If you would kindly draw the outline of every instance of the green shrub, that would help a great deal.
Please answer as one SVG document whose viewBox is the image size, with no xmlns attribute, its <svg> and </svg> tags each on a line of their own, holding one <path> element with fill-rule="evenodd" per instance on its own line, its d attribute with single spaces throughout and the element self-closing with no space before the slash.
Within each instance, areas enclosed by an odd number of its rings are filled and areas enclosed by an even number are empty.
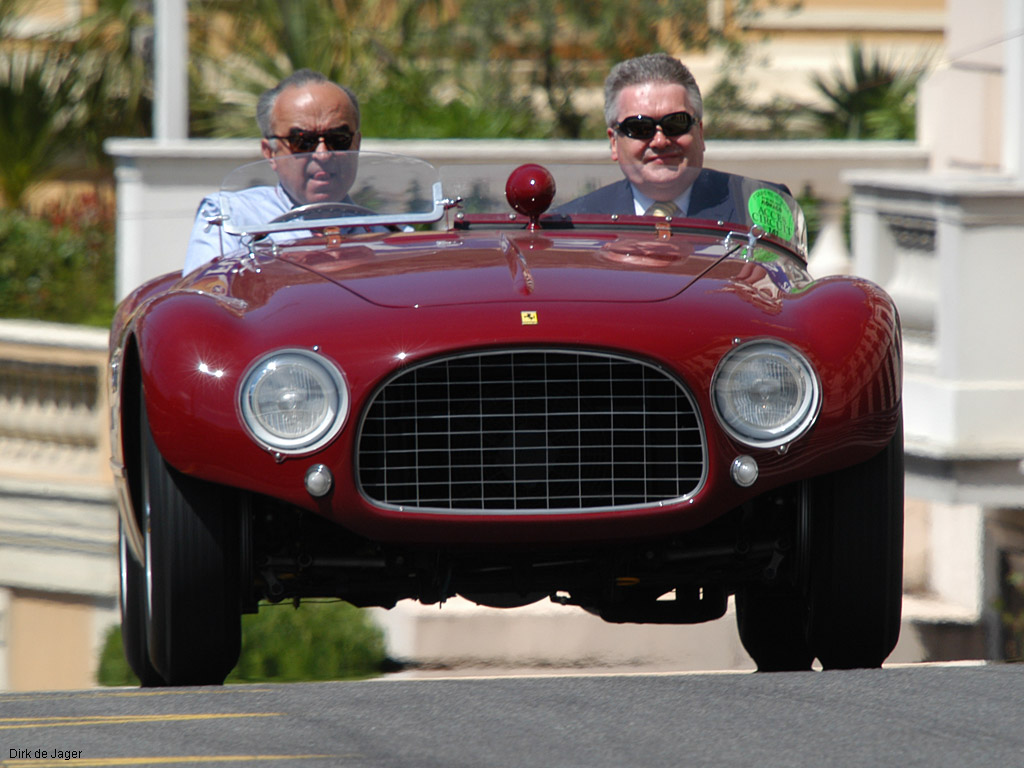
<svg viewBox="0 0 1024 768">
<path fill-rule="evenodd" d="M 295 681 L 349 679 L 373 676 L 385 669 L 386 653 L 382 630 L 372 622 L 367 613 L 344 602 L 306 602 L 297 609 L 288 604 L 262 605 L 258 614 L 244 616 L 242 651 L 239 662 L 228 678 L 228 682 L 290 682 Z"/>
<path fill-rule="evenodd" d="M 261 605 L 259 614 L 242 616 L 243 637 L 240 661 L 227 679 L 227 683 L 289 682 L 367 678 L 379 674 L 388 667 L 383 633 L 366 612 L 347 603 L 338 602 L 306 602 L 296 609 L 289 604 Z M 116 626 L 109 631 L 101 656 L 97 674 L 98 684 L 112 686 L 138 685 L 138 680 L 130 670 L 124 657 L 120 628 Z"/>
<path fill-rule="evenodd" d="M 111 686 L 139 686 L 139 681 L 130 668 L 124 654 L 121 629 L 119 625 L 114 625 L 108 630 L 100 655 L 96 676 L 97 681 L 100 685 Z"/>
<path fill-rule="evenodd" d="M 30 319 L 108 327 L 114 311 L 115 239 L 114 210 L 95 195 L 85 195 L 70 203 L 50 209 L 44 216 L 32 216 L 20 210 L 0 209 L 0 317 Z"/>
<path fill-rule="evenodd" d="M 1024 662 L 1024 552 L 1016 551 L 1008 551 L 1001 554 L 1002 587 L 1000 596 L 995 602 L 995 606 L 1000 615 L 1002 626 L 1001 630 L 1002 658 L 1007 661 Z"/>
</svg>

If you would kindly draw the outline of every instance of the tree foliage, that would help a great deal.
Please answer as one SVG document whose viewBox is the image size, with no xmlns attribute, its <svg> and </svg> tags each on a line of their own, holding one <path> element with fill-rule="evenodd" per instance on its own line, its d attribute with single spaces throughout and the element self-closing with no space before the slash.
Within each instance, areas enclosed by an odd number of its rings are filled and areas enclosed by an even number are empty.
<svg viewBox="0 0 1024 768">
<path fill-rule="evenodd" d="M 630 3 L 601 0 L 189 0 L 191 130 L 195 136 L 255 136 L 254 108 L 259 94 L 297 68 L 310 67 L 354 88 L 364 104 L 364 134 L 379 137 L 568 137 L 600 137 L 604 132 L 599 105 L 580 96 L 597 92 L 609 68 L 618 60 L 654 50 L 697 51 L 720 45 L 732 53 L 741 47 L 737 31 L 759 5 L 752 0 L 734 0 L 726 5 L 732 15 L 720 22 L 709 20 L 708 0 L 634 0 Z M 150 3 L 139 0 L 96 0 L 95 10 L 75 26 L 37 39 L 65 65 L 45 67 L 46 98 L 32 99 L 45 116 L 60 117 L 53 129 L 71 129 L 62 144 L 94 165 L 106 163 L 102 141 L 111 136 L 146 136 L 151 132 L 153 20 Z M 39 159 L 28 176 L 39 179 L 58 165 L 54 156 Z M 27 0 L 0 0 L 0 13 L 23 4 Z M 71 73 L 65 88 L 54 79 L 54 72 Z M 12 85 L 12 94 L 33 93 L 29 85 Z M 47 136 L 48 132 L 11 126 L 27 134 Z M 789 5 L 794 0 L 766 0 L 770 4 Z"/>
<path fill-rule="evenodd" d="M 77 26 L 69 31 L 71 55 L 75 62 L 75 87 L 73 95 L 77 108 L 75 119 L 79 143 L 89 162 L 95 165 L 106 165 L 108 161 L 103 149 L 104 140 L 113 136 L 150 136 L 152 124 L 153 76 L 152 68 L 153 18 L 148 3 L 131 0 L 96 0 L 96 11 L 83 17 Z"/>
<path fill-rule="evenodd" d="M 70 89 L 73 71 L 67 58 L 60 52 L 28 41 L 20 46 L 6 46 L 0 50 L 0 140 L 8 150 L 0 154 L 0 192 L 7 207 L 21 208 L 30 185 L 57 176 L 68 153 L 68 144 L 73 138 L 70 115 L 71 101 Z M 12 31 L 24 7 L 24 0 L 0 0 L 0 41 L 13 38 Z"/>
<path fill-rule="evenodd" d="M 0 317 L 33 319 L 93 325 L 101 327 L 109 326 L 114 307 L 114 208 L 90 193 L 62 205 L 49 208 L 44 216 L 35 217 L 18 210 L 0 210 Z"/>
<path fill-rule="evenodd" d="M 604 133 L 598 94 L 604 77 L 615 61 L 656 50 L 697 52 L 717 48 L 725 51 L 726 68 L 718 82 L 702 83 L 714 119 L 709 124 L 709 135 L 746 137 L 787 135 L 801 109 L 780 99 L 752 110 L 739 83 L 746 60 L 741 32 L 745 21 L 767 5 L 792 6 L 795 0 L 732 0 L 723 19 L 711 19 L 707 0 L 444 0 L 189 0 L 191 133 L 197 136 L 256 136 L 254 113 L 257 95 L 299 67 L 311 67 L 353 87 L 362 99 L 364 135 L 384 138 L 497 137 L 598 138 Z M 23 154 L 20 168 L 0 165 L 8 197 L 21 198 L 25 184 L 56 172 L 72 149 L 93 164 L 106 163 L 101 146 L 109 136 L 146 136 L 151 132 L 153 20 L 149 3 L 138 0 L 96 0 L 96 7 L 76 27 L 46 36 L 47 53 L 0 72 L 0 136 L 39 137 Z M 838 138 L 905 138 L 914 134 L 913 93 L 922 68 L 899 68 L 854 46 L 849 71 L 817 76 L 815 83 L 829 104 L 812 112 L 815 134 Z M 0 0 L 0 28 L 23 7 L 26 0 Z"/>
<path fill-rule="evenodd" d="M 707 0 L 634 0 L 626 4 L 615 0 L 508 0 L 500 4 L 486 0 L 464 0 L 465 21 L 454 30 L 461 35 L 462 56 L 490 70 L 499 61 L 524 63 L 527 83 L 551 117 L 550 135 L 568 138 L 604 135 L 604 126 L 600 111 L 579 104 L 578 96 L 586 87 L 599 87 L 611 66 L 622 59 L 658 50 L 701 51 L 714 44 L 727 44 L 731 38 L 708 22 Z M 741 9 L 749 4 L 743 2 L 736 4 Z"/>
<path fill-rule="evenodd" d="M 330 78 L 348 85 L 360 94 L 364 134 L 380 137 L 520 136 L 528 121 L 518 117 L 517 104 L 502 97 L 509 95 L 493 87 L 484 89 L 484 100 L 471 71 L 459 70 L 453 77 L 450 56 L 437 36 L 449 30 L 447 3 L 412 0 L 209 0 L 197 8 L 196 16 L 206 20 L 200 26 L 216 31 L 212 35 L 193 41 L 193 125 L 199 134 L 225 136 L 253 136 L 255 107 L 258 94 L 298 68 L 308 67 L 322 72 Z M 233 40 L 231 52 L 222 49 L 224 38 Z M 486 100 L 490 109 L 478 108 Z"/>
<path fill-rule="evenodd" d="M 729 5 L 734 16 L 728 24 L 710 24 L 706 0 L 635 0 L 629 3 L 608 0 L 281 0 L 207 0 L 193 4 L 194 28 L 214 30 L 209 36 L 193 41 L 196 58 L 193 73 L 195 126 L 201 134 L 252 136 L 254 104 L 259 93 L 298 67 L 311 67 L 353 87 L 364 101 L 364 134 L 383 137 L 599 137 L 605 132 L 599 109 L 580 101 L 581 92 L 600 86 L 609 68 L 619 60 L 655 50 L 698 51 L 715 46 L 738 47 L 737 22 L 754 11 L 753 0 L 737 0 Z M 234 41 L 230 52 L 223 48 L 223 39 Z"/>
<path fill-rule="evenodd" d="M 30 48 L 14 52 L 0 59 L 0 141 L 10 150 L 0 153 L 0 191 L 7 207 L 18 208 L 23 207 L 26 193 L 32 185 L 59 175 L 70 157 L 75 138 L 75 126 L 71 116 L 72 106 L 71 90 L 73 85 L 71 62 L 59 52 Z"/>
<path fill-rule="evenodd" d="M 13 33 L 14 24 L 28 5 L 28 0 L 0 0 L 0 37 L 5 43 L 0 49 L 0 140 L 19 151 L 0 153 L 0 189 L 7 207 L 22 207 L 30 186 L 66 173 L 68 168 L 109 167 L 110 163 L 103 150 L 103 141 L 110 136 L 149 135 L 152 94 L 152 79 L 145 49 L 146 35 L 152 36 L 152 20 L 136 0 L 98 0 L 95 12 L 85 17 L 77 27 L 20 39 Z"/>
</svg>

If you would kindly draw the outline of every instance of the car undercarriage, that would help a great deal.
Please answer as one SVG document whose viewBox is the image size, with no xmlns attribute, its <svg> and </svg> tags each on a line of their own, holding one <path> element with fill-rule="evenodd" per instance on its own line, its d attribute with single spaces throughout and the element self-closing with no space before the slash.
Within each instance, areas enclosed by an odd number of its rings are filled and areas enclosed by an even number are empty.
<svg viewBox="0 0 1024 768">
<path fill-rule="evenodd" d="M 260 601 L 299 601 L 309 598 L 337 597 L 359 606 L 391 607 L 406 598 L 433 605 L 459 595 L 479 604 L 495 607 L 517 607 L 547 598 L 565 605 L 579 605 L 611 622 L 690 623 L 706 621 L 723 615 L 727 596 L 746 585 L 795 578 L 799 487 L 789 486 L 766 494 L 697 530 L 672 537 L 596 547 L 571 546 L 412 547 L 371 542 L 313 514 L 263 498 L 253 498 L 244 514 L 251 519 L 251 559 L 243 571 L 245 603 L 252 612 Z"/>
</svg>

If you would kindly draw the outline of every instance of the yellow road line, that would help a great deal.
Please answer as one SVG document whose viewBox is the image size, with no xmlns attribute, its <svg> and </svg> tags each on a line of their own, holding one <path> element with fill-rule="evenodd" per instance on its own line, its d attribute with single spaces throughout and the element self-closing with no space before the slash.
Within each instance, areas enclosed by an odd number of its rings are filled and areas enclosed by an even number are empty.
<svg viewBox="0 0 1024 768">
<path fill-rule="evenodd" d="M 62 759 L 48 759 L 6 760 L 0 761 L 0 766 L 16 766 L 20 768 L 51 768 L 72 765 L 78 768 L 93 766 L 116 766 L 165 765 L 207 763 L 244 763 L 289 760 L 338 760 L 358 757 L 358 755 L 239 755 L 140 757 L 102 758 L 80 758 L 69 761 Z"/>
<path fill-rule="evenodd" d="M 211 720 L 240 718 L 271 717 L 281 716 L 281 713 L 225 713 L 221 714 L 179 714 L 157 715 L 136 715 L 114 716 L 110 715 L 80 716 L 62 716 L 27 718 L 0 718 L 0 730 L 29 729 L 97 725 L 119 725 L 128 724 Z"/>
<path fill-rule="evenodd" d="M 88 698 L 153 697 L 237 694 L 238 693 L 267 693 L 271 688 L 245 685 L 233 685 L 220 687 L 208 687 L 200 689 L 162 689 L 114 688 L 92 691 L 83 691 L 0 694 L 0 703 L 18 703 L 30 701 L 58 701 Z"/>
</svg>

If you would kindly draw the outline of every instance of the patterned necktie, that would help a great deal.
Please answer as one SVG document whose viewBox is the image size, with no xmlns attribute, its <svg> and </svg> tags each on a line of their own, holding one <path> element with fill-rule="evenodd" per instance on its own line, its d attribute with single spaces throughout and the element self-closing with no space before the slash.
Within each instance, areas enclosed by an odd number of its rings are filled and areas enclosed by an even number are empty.
<svg viewBox="0 0 1024 768">
<path fill-rule="evenodd" d="M 663 217 L 674 216 L 680 212 L 679 207 L 671 200 L 666 202 L 655 202 L 645 211 L 645 215 L 652 216 Z"/>
</svg>

